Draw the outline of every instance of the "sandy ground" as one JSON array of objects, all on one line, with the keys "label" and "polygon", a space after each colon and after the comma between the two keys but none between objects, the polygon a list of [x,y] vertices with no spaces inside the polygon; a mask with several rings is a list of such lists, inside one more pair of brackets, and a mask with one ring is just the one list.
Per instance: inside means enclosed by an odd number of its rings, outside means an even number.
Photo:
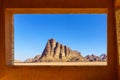
[{"label": "sandy ground", "polygon": [[14,62],[13,65],[16,66],[107,66],[107,62],[46,62],[32,63],[24,63]]}]

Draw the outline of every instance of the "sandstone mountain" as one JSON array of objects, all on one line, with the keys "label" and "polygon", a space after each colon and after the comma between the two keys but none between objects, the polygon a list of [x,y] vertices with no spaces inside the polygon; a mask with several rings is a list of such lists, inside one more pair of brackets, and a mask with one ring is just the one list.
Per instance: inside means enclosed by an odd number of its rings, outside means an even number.
[{"label": "sandstone mountain", "polygon": [[50,39],[50,41],[49,39],[44,50],[39,60],[41,62],[54,62],[52,61],[57,62],[61,61],[66,62],[81,61],[87,61],[87,59],[85,59],[85,58],[81,56],[80,52],[71,50],[70,48],[64,45],[59,43],[60,42],[56,42],[54,39]]},{"label": "sandstone mountain", "polygon": [[100,55],[102,56],[88,55],[84,57],[81,55],[81,53],[75,50],[70,49],[69,47],[64,45],[60,43],[55,41],[54,39],[50,39],[50,41],[49,39],[43,51],[42,55],[37,55],[33,58],[29,58],[24,61],[25,62],[87,62],[92,61],[90,62],[99,61],[107,61],[107,56],[104,54]]},{"label": "sandstone mountain", "polygon": [[33,58],[29,58],[24,61],[25,62],[71,62],[84,61],[88,61],[88,60],[81,56],[80,52],[71,50],[70,48],[60,43],[55,41],[54,39],[50,39],[50,41],[49,39],[46,45],[42,54],[43,55],[38,55]]},{"label": "sandstone mountain", "polygon": [[29,58],[24,61],[25,63],[34,62],[38,62],[41,56],[42,55],[37,55],[33,58]]},{"label": "sandstone mountain", "polygon": [[84,57],[90,62],[99,62],[97,61],[102,62],[106,62],[107,60],[107,55],[106,54],[102,54],[99,56],[97,56],[93,54],[92,55],[88,55]]}]

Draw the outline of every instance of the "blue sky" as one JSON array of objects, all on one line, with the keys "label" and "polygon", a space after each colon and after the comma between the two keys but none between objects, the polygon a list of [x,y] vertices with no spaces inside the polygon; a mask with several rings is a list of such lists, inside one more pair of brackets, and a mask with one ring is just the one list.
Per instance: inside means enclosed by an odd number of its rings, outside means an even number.
[{"label": "blue sky", "polygon": [[88,54],[94,54],[99,55],[103,53],[107,53],[107,15],[105,14],[15,14],[14,17],[14,43],[15,41],[14,48],[14,57],[15,59],[23,61],[28,58],[34,57],[34,56],[42,53],[45,46],[48,40],[48,39],[53,38],[57,41],[69,47],[73,50],[76,50],[80,52],[84,56]]}]

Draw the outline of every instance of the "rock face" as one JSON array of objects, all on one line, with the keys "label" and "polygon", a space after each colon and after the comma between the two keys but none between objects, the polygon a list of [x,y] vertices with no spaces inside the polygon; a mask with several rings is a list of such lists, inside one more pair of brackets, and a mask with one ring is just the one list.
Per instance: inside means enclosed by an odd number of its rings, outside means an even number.
[{"label": "rock face", "polygon": [[100,57],[101,60],[103,61],[107,61],[107,55],[105,54],[101,54]]},{"label": "rock face", "polygon": [[66,62],[81,61],[87,61],[87,59],[83,58],[80,53],[81,52],[71,50],[69,47],[65,46],[64,45],[59,43],[60,42],[56,42],[54,39],[50,39],[50,41],[49,39],[44,50],[39,60],[37,61],[42,62],[60,62],[58,61],[62,62],[60,61]]},{"label": "rock face", "polygon": [[84,61],[85,63],[85,61],[89,62],[93,62],[97,61],[102,62],[107,61],[107,55],[105,54],[101,54],[103,55],[98,56],[91,54],[93,55],[88,55],[84,57],[80,55],[82,54],[81,53],[77,51],[73,50],[72,50],[68,47],[60,43],[55,41],[54,39],[50,39],[50,41],[49,39],[46,45],[42,54],[43,55],[37,55],[33,58],[29,58],[24,61],[25,62],[80,62]]},{"label": "rock face", "polygon": [[41,56],[39,55],[37,55],[33,58],[29,58],[24,61],[25,63],[38,62],[38,60],[39,60]]},{"label": "rock face", "polygon": [[33,62],[37,62],[40,58],[41,56],[40,55],[36,55],[33,60]]},{"label": "rock face", "polygon": [[105,54],[99,55],[101,56],[97,56],[93,54],[91,55],[89,55],[85,56],[86,59],[91,62],[99,62],[97,61],[102,62],[108,61],[107,60],[107,55]]}]

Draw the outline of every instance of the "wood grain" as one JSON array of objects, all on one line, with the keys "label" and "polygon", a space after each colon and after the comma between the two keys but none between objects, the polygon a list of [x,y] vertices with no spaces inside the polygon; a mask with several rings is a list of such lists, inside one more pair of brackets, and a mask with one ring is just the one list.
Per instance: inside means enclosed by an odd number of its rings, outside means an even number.
[{"label": "wood grain", "polygon": [[[117,53],[116,34],[115,24],[114,5],[114,1],[112,0],[58,0],[18,0],[2,0],[2,4],[0,8],[0,80],[49,80],[89,80],[116,80],[118,79],[117,60]],[[64,8],[85,8],[83,9],[90,8],[107,8],[108,10],[108,34],[107,38],[108,44],[108,65],[106,66],[66,66],[26,66],[10,66],[6,65],[6,61],[5,46],[6,48],[5,41],[6,41],[5,38],[6,33],[5,30],[5,9],[8,8]]]}]

